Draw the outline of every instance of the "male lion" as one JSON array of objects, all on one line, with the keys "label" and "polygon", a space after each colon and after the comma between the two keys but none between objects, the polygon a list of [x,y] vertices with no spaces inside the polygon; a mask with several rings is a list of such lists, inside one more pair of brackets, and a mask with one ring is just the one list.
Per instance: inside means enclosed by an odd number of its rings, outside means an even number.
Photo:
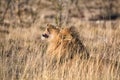
[{"label": "male lion", "polygon": [[80,58],[81,59],[88,59],[89,57],[89,53],[87,53],[85,46],[84,46],[79,38],[78,34],[74,29],[74,27],[66,28],[61,28],[61,29],[56,27],[53,25],[48,24],[46,29],[44,33],[42,35],[42,39],[47,40],[48,43],[47,54],[50,59],[54,60],[54,62],[62,63],[64,62],[72,59],[76,56]]}]

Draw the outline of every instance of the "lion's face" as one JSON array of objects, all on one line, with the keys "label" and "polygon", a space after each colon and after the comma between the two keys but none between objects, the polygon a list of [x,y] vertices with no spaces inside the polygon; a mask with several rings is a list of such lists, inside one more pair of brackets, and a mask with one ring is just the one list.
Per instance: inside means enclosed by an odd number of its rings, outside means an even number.
[{"label": "lion's face", "polygon": [[59,35],[60,29],[52,25],[48,24],[47,23],[47,28],[46,29],[41,36],[42,40],[52,41],[53,40],[56,38],[57,38],[58,33]]},{"label": "lion's face", "polygon": [[49,42],[56,40],[63,41],[68,41],[72,40],[73,36],[72,38],[71,32],[69,28],[61,28],[63,29],[58,28],[53,25],[49,24],[47,24],[47,27],[43,33],[41,37],[43,41],[44,40],[47,40]]}]

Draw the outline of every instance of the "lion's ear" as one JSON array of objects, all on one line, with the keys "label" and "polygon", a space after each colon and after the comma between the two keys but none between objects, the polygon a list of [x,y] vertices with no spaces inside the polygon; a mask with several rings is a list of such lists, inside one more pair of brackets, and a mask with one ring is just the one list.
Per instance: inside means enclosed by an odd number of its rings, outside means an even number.
[{"label": "lion's ear", "polygon": [[64,35],[63,34],[62,39],[68,41],[72,40],[72,38],[73,38],[71,34],[67,34],[69,35]]}]

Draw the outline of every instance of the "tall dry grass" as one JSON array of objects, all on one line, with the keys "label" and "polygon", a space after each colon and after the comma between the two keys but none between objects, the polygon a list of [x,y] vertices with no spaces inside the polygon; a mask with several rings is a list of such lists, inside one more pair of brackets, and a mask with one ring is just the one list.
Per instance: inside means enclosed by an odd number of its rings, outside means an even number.
[{"label": "tall dry grass", "polygon": [[[75,24],[75,25],[78,30],[80,34],[81,39],[88,50],[90,54],[95,59],[84,60],[80,60],[76,58],[75,60],[68,62],[65,63],[61,65],[56,65],[56,67],[52,68],[47,67],[48,64],[49,66],[49,61],[47,61],[45,51],[46,53],[47,44],[43,41],[40,39],[40,35],[45,27],[39,27],[41,28],[35,27],[27,28],[19,28],[13,29],[15,28],[9,28],[10,33],[8,34],[1,32],[0,35],[4,36],[0,38],[0,80],[119,80],[120,78],[120,23],[118,22],[114,24],[110,22],[107,22],[103,24],[102,23],[92,22],[79,22]],[[107,59],[109,59],[109,61],[103,61]],[[46,66],[46,62],[48,63]]]},{"label": "tall dry grass", "polygon": [[[115,0],[111,2],[110,0],[92,0],[88,2],[88,0],[61,0],[57,1],[53,0],[1,0],[0,3],[0,80],[120,80],[120,21],[115,22],[113,21],[102,21],[88,22],[80,21],[80,19],[83,20],[91,20],[108,19],[106,18],[112,19],[112,15],[117,17],[115,18],[119,20],[119,13],[120,15],[119,6],[120,2],[119,0]],[[43,31],[45,27],[42,26],[47,23],[55,23],[60,26],[63,25],[72,25],[76,26],[80,35],[82,41],[86,47],[93,59],[85,60],[80,60],[77,58],[74,60],[65,63],[61,65],[55,65],[55,67],[49,68],[48,65],[52,66],[46,58],[46,53],[47,43],[46,43],[40,39],[40,36]],[[59,1],[63,1],[60,3],[59,5]]]}]

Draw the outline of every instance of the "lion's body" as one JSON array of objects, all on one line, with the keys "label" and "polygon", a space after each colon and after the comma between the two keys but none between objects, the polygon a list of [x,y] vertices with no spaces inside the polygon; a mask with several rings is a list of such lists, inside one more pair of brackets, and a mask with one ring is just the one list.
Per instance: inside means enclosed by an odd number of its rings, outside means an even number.
[{"label": "lion's body", "polygon": [[[46,30],[49,30],[47,33],[45,30],[45,34],[49,33],[48,32],[50,33],[49,36],[51,35],[52,37],[50,39],[48,38],[47,37],[48,41],[47,55],[51,58],[58,62],[64,62],[68,60],[72,59],[76,56],[80,57],[82,59],[88,59],[89,55],[86,50],[85,46],[84,46],[79,38],[78,33],[77,33],[73,30],[70,28],[66,28],[60,29],[56,28],[52,27],[54,28],[51,27],[53,25],[49,25]],[[49,27],[51,30],[50,32]]]}]

